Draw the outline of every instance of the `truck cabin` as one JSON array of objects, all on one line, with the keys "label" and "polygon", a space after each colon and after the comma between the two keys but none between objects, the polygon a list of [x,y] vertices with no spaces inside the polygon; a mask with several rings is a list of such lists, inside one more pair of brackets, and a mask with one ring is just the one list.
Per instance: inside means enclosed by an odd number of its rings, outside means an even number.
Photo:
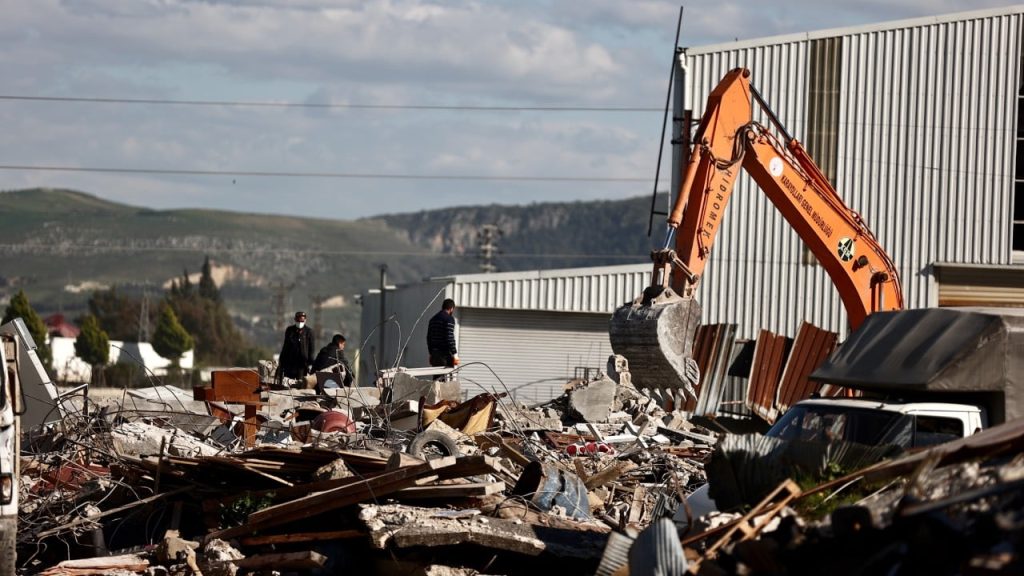
[{"label": "truck cabin", "polygon": [[766,434],[780,439],[825,442],[841,441],[873,446],[884,445],[895,445],[905,449],[922,448],[965,437],[979,430],[984,424],[981,411],[974,406],[936,403],[897,404],[855,400],[810,400],[796,404],[779,419]]}]

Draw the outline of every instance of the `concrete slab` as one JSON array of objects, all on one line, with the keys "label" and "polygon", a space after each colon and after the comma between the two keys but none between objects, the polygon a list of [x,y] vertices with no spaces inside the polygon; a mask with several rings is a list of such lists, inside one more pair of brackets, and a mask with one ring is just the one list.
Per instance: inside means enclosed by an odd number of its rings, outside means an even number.
[{"label": "concrete slab", "polygon": [[569,408],[576,415],[587,422],[606,422],[611,412],[618,385],[608,377],[590,383],[581,388],[569,392]]}]

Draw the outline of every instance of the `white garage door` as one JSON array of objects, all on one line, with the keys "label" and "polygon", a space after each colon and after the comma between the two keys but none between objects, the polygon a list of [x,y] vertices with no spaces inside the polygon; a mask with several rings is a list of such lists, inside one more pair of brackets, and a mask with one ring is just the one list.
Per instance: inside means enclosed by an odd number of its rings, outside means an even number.
[{"label": "white garage door", "polygon": [[487,366],[467,365],[460,373],[464,394],[472,396],[481,391],[480,385],[488,391],[511,391],[517,400],[526,404],[545,401],[560,395],[567,381],[589,369],[592,374],[605,368],[611,350],[608,334],[608,314],[600,314],[458,308],[459,328],[458,343],[460,360],[464,364],[480,362]]}]

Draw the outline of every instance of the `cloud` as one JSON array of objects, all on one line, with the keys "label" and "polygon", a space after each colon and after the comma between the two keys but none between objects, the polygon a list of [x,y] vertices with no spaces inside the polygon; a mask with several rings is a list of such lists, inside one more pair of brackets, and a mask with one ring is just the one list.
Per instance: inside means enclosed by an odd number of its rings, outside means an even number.
[{"label": "cloud", "polygon": [[[294,173],[614,177],[653,176],[678,3],[658,0],[471,1],[385,0],[160,0],[128,2],[121,0],[9,0],[3,4],[0,93],[24,95],[341,104],[492,106],[647,107],[656,111],[627,113],[506,111],[496,112],[112,104],[0,100],[0,152],[5,164]],[[460,204],[611,198],[650,193],[649,183],[613,182],[574,183],[345,178],[302,178],[23,171],[0,171],[0,189],[34,186],[71,187],[135,205],[161,207],[187,206],[346,217]],[[1002,5],[991,0],[844,0],[840,2],[699,0],[686,3],[682,44],[697,45]]]}]

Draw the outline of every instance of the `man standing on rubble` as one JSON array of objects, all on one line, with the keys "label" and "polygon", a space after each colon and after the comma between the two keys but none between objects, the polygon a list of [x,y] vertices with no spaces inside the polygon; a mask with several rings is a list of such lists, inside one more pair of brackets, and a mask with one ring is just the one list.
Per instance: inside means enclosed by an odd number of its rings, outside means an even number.
[{"label": "man standing on rubble", "polygon": [[429,356],[430,365],[436,367],[442,366],[451,368],[459,364],[455,335],[455,328],[456,324],[453,314],[455,307],[454,300],[449,298],[444,300],[440,311],[431,318],[428,324],[426,340]]},{"label": "man standing on rubble", "polygon": [[295,312],[295,323],[286,329],[283,345],[279,357],[278,380],[279,384],[283,377],[294,379],[304,378],[308,374],[310,374],[314,357],[314,338],[312,330],[305,325],[306,315],[303,311]]},{"label": "man standing on rubble", "polygon": [[335,334],[331,342],[323,347],[319,352],[313,364],[313,372],[320,372],[326,371],[336,374],[342,385],[347,387],[352,385],[353,377],[352,372],[344,353],[346,342],[345,337],[341,334]]}]

